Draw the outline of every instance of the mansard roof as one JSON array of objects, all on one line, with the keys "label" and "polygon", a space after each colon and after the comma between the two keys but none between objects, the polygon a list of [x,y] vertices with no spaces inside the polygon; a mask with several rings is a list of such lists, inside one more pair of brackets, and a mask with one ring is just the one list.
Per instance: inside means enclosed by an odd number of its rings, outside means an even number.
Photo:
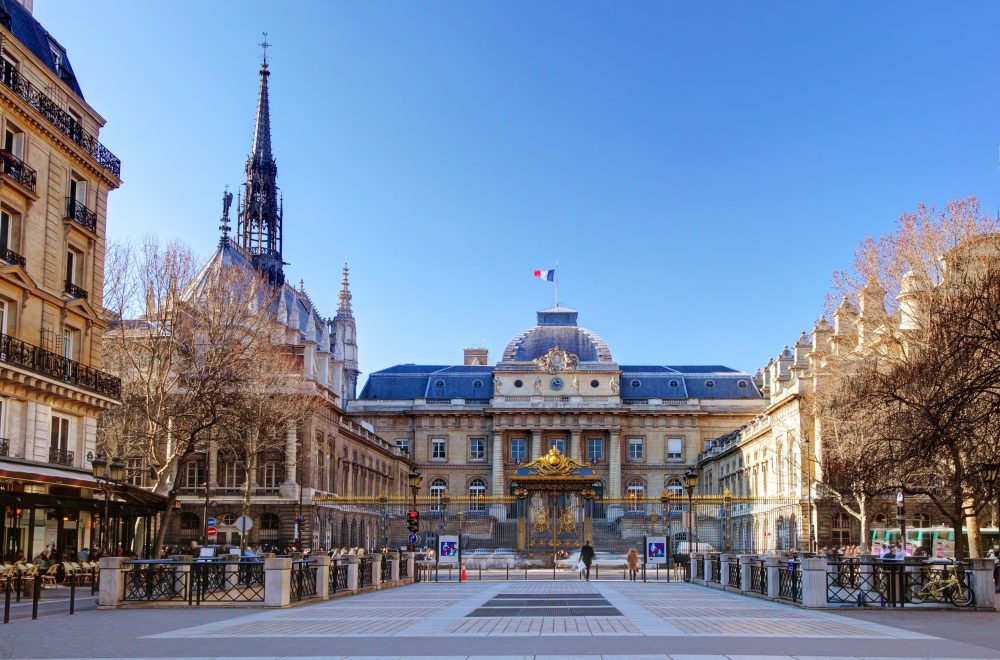
[{"label": "mansard roof", "polygon": [[[0,0],[0,8],[10,16],[10,29],[16,39],[31,51],[38,59],[69,86],[80,98],[84,99],[82,92],[65,50],[53,36],[33,17],[31,13],[16,0]],[[61,50],[62,60],[61,64],[57,68],[52,52],[52,46]]]},{"label": "mansard roof", "polygon": [[503,362],[529,362],[548,353],[551,348],[560,348],[569,353],[577,355],[581,362],[593,362],[613,364],[610,350],[602,338],[592,331],[577,325],[578,312],[564,307],[554,307],[537,312],[537,324],[514,337],[507,346],[502,357]]},{"label": "mansard roof", "polygon": [[371,374],[358,399],[368,400],[402,400],[422,398],[460,398],[483,399],[491,398],[493,391],[493,368],[488,367],[456,365],[452,366],[403,364],[388,368]]}]

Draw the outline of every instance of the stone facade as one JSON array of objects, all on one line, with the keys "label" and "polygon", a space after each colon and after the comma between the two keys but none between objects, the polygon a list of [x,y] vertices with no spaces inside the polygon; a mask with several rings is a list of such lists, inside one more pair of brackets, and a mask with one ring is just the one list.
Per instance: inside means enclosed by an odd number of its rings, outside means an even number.
[{"label": "stone facade", "polygon": [[370,422],[378,434],[408,452],[424,476],[421,494],[436,495],[447,489],[451,495],[507,495],[517,466],[542,455],[553,445],[572,458],[594,464],[598,497],[657,496],[666,488],[679,489],[681,474],[694,465],[705,442],[745,422],[763,409],[763,400],[749,375],[722,366],[620,366],[612,360],[610,350],[598,335],[577,325],[577,312],[559,307],[538,312],[538,324],[511,340],[498,364],[489,367],[484,349],[466,349],[463,366],[399,365],[372,374],[357,400],[349,402],[349,412]]}]

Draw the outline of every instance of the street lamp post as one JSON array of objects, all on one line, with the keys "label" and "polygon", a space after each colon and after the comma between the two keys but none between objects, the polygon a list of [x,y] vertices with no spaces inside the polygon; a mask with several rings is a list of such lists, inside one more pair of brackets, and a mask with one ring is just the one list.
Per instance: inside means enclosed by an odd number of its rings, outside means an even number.
[{"label": "street lamp post", "polygon": [[689,511],[688,520],[688,552],[689,556],[694,550],[692,531],[692,522],[694,517],[693,506],[693,494],[698,478],[697,472],[693,469],[689,469],[683,476],[683,484],[688,496]]},{"label": "street lamp post", "polygon": [[208,537],[208,515],[210,503],[210,495],[211,491],[207,477],[204,483],[205,494],[203,508],[203,516],[202,520],[204,532],[204,545],[208,545],[210,540]]},{"label": "street lamp post", "polygon": [[992,518],[992,526],[996,527],[1000,527],[1000,487],[997,483],[1000,478],[1000,464],[996,463],[989,463],[985,465],[985,475],[988,482],[997,491],[993,494],[997,497],[994,506]]},{"label": "street lamp post", "polygon": [[101,454],[92,460],[92,474],[104,493],[104,508],[101,522],[100,547],[107,553],[109,508],[111,493],[124,477],[124,464],[120,458],[113,458],[110,463]]}]

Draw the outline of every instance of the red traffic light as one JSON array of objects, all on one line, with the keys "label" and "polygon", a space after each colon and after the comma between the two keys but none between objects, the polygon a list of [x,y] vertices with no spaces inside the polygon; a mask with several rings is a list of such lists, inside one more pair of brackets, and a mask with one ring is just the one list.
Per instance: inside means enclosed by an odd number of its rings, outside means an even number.
[{"label": "red traffic light", "polygon": [[414,510],[409,510],[408,515],[409,519],[414,520],[418,519],[420,517],[419,516],[418,512]]}]

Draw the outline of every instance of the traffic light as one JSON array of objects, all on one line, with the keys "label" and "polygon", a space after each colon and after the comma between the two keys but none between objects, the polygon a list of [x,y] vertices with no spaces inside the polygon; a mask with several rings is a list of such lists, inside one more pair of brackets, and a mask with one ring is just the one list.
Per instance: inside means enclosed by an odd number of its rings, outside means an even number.
[{"label": "traffic light", "polygon": [[407,515],[407,528],[410,533],[414,534],[418,533],[419,529],[419,513],[415,510],[410,510]]}]

